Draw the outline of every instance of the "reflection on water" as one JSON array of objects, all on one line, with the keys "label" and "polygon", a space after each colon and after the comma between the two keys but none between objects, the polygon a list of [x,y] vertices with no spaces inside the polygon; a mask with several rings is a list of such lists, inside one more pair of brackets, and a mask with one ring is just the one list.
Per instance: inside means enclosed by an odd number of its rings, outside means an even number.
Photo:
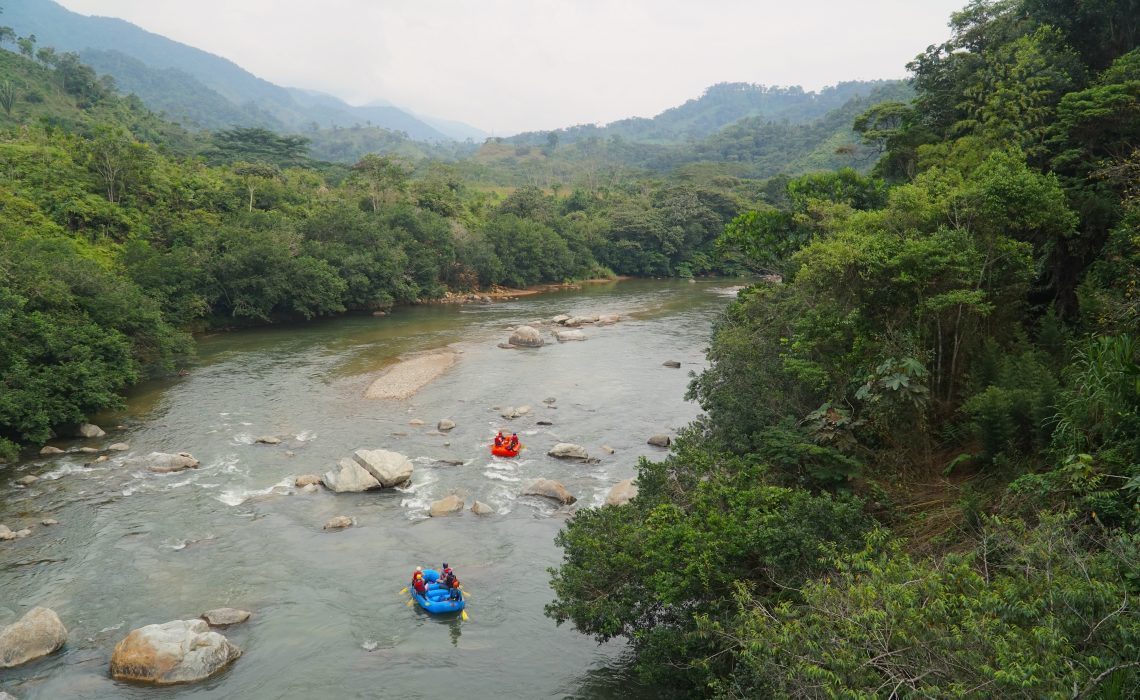
[{"label": "reflection on water", "polygon": [[[106,676],[110,651],[129,629],[193,616],[227,605],[254,611],[252,620],[223,632],[246,651],[231,669],[209,682],[162,691],[167,697],[264,698],[415,696],[458,689],[472,697],[637,697],[618,643],[602,645],[544,617],[542,607],[552,599],[546,571],[561,559],[552,541],[568,515],[549,501],[518,495],[528,480],[558,479],[587,507],[601,505],[611,485],[634,474],[639,456],[663,454],[645,442],[649,435],[680,429],[698,410],[682,399],[690,373],[703,367],[709,325],[726,303],[725,284],[636,281],[483,305],[402,307],[386,318],[353,317],[216,335],[200,340],[200,353],[186,376],[145,384],[130,394],[127,411],[98,417],[109,434],[101,440],[59,442],[68,454],[0,468],[0,524],[35,527],[32,537],[0,545],[0,624],[8,624],[36,604],[55,608],[71,632],[63,652],[0,676],[0,688],[20,698],[153,698],[154,690],[115,683]],[[297,475],[320,473],[356,448],[388,448],[410,456],[416,467],[407,488],[360,494],[305,493],[293,485]],[[360,398],[378,369],[404,355],[445,346],[460,352],[458,364],[409,400],[372,402]],[[429,616],[400,594],[413,568],[447,559],[470,590],[469,621]],[[525,350],[499,350],[511,326],[558,315],[621,314],[618,325],[583,328],[588,340]],[[168,475],[151,474],[138,459],[151,452],[192,452],[200,468]],[[451,494],[490,505],[495,514],[428,518],[429,503]],[[515,461],[490,457],[486,446],[499,428],[518,432],[527,448]],[[599,464],[565,463],[545,455],[554,442],[581,443]],[[115,441],[131,444],[99,464],[79,447],[105,448]],[[337,533],[321,527],[338,514],[352,517],[355,526]],[[530,412],[510,421],[499,416],[502,406],[530,406]],[[14,482],[28,473],[43,477],[25,489]],[[434,429],[441,417],[456,421],[447,434]],[[281,444],[258,444],[259,436],[274,436]],[[661,366],[667,359],[683,363],[680,371]],[[50,528],[37,525],[48,516],[60,522]]]}]

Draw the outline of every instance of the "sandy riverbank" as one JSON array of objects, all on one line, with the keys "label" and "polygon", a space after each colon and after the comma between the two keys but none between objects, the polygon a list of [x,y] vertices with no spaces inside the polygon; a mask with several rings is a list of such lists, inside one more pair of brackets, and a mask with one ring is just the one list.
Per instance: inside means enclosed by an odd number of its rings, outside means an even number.
[{"label": "sandy riverbank", "polygon": [[456,362],[457,354],[452,352],[440,352],[416,357],[401,361],[385,370],[368,388],[363,396],[367,399],[405,399],[410,397],[423,387],[447,371]]}]

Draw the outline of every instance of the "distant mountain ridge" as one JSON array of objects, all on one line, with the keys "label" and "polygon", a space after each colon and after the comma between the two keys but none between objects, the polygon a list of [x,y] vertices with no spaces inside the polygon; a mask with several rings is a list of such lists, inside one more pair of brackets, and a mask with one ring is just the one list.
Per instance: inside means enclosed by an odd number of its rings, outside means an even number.
[{"label": "distant mountain ridge", "polygon": [[282,87],[257,77],[226,59],[142,29],[121,19],[80,15],[48,0],[3,0],[3,22],[22,35],[35,34],[38,46],[51,46],[60,51],[75,51],[97,70],[112,76],[123,89],[137,94],[149,107],[200,128],[259,125],[269,128],[297,131],[316,125],[323,127],[344,127],[367,123],[408,134],[413,139],[429,141],[467,138],[480,131],[465,124],[452,130],[444,120],[435,120],[441,129],[395,106],[354,107],[331,95]]},{"label": "distant mountain ridge", "polygon": [[758,118],[766,121],[787,122],[794,125],[810,123],[845,105],[853,99],[870,96],[878,90],[900,81],[877,80],[842,82],[813,93],[798,86],[784,87],[747,83],[721,83],[711,86],[699,97],[668,109],[651,118],[636,117],[619,120],[605,125],[585,124],[549,131],[524,132],[504,139],[507,143],[541,145],[549,141],[552,132],[562,144],[572,144],[589,139],[608,139],[614,137],[646,144],[668,145],[701,140],[743,119]]}]

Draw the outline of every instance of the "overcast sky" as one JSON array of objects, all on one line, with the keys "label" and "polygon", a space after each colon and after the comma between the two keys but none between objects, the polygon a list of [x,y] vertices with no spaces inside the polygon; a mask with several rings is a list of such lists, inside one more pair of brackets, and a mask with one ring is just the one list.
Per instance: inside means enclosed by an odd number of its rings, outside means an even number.
[{"label": "overcast sky", "polygon": [[961,8],[967,0],[413,0],[327,0],[300,2],[273,0],[57,0],[65,7],[84,14],[118,17],[165,36],[230,59],[256,75],[278,84],[326,91],[357,105],[381,99],[421,114],[463,121],[498,135],[584,123],[604,123],[630,116],[651,116],[699,95],[711,83],[736,81],[818,88],[844,80],[905,77],[905,64],[928,45],[947,39],[949,13]]}]

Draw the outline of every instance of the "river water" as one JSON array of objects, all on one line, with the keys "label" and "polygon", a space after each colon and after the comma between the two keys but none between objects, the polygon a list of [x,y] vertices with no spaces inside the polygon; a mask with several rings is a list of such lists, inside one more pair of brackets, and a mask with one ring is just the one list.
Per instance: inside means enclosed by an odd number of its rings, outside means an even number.
[{"label": "river water", "polygon": [[[70,632],[63,651],[0,675],[0,689],[21,698],[215,698],[624,697],[640,693],[623,670],[623,644],[600,644],[544,617],[542,607],[552,599],[547,569],[561,560],[553,539],[569,515],[547,501],[517,495],[529,479],[557,479],[587,507],[601,504],[612,484],[634,475],[638,458],[665,454],[645,442],[652,433],[674,433],[699,413],[683,396],[691,371],[701,371],[711,323],[734,295],[730,282],[627,281],[491,304],[400,308],[386,318],[352,317],[205,337],[186,376],[142,386],[129,397],[126,412],[98,417],[106,438],[55,443],[68,453],[0,467],[0,521],[14,530],[34,524],[32,536],[0,545],[0,626],[38,605],[54,608]],[[230,669],[206,682],[160,690],[111,681],[107,670],[113,646],[133,628],[197,615],[224,605],[253,611],[250,622],[223,631],[245,653]],[[302,493],[292,487],[296,475],[321,472],[357,448],[396,450],[412,458],[416,469],[409,488],[360,494]],[[409,400],[365,401],[361,395],[380,370],[401,355],[447,347],[459,352],[457,364]],[[437,565],[449,561],[470,593],[467,620],[428,616],[400,594],[416,565]],[[616,326],[584,328],[588,340],[525,350],[500,350],[511,325],[561,314],[621,314]],[[148,473],[128,461],[151,452],[192,452],[201,468],[167,476]],[[453,494],[491,504],[496,514],[427,518],[429,502]],[[491,459],[486,446],[498,428],[518,432],[527,448],[517,460]],[[565,463],[545,455],[560,440],[584,445],[599,464]],[[127,441],[132,449],[98,465],[78,448],[104,446]],[[354,518],[355,526],[339,533],[321,530],[337,514]],[[532,406],[523,417],[504,421],[493,406]],[[458,424],[446,435],[434,430],[442,417]],[[281,445],[254,444],[257,435],[280,436]],[[29,473],[42,479],[23,489],[14,482]],[[662,367],[668,359],[682,362],[681,370]],[[463,466],[448,466],[436,460],[463,460]],[[50,516],[59,525],[37,525]]]}]

